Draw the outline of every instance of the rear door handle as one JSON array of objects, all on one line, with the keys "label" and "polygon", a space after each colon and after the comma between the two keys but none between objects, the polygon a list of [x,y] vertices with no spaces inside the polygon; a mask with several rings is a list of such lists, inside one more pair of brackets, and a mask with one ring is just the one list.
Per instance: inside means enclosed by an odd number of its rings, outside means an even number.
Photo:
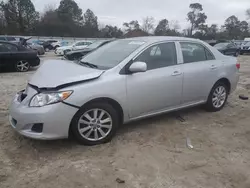
[{"label": "rear door handle", "polygon": [[217,66],[213,65],[211,65],[210,69],[217,69]]},{"label": "rear door handle", "polygon": [[172,76],[177,76],[182,74],[182,72],[178,71],[174,71],[172,74]]}]

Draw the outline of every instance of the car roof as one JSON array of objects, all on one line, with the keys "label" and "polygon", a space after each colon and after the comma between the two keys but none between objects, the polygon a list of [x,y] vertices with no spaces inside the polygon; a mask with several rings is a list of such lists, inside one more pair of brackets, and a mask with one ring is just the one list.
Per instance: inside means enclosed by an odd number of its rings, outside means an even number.
[{"label": "car roof", "polygon": [[127,40],[142,41],[150,43],[165,41],[192,41],[197,42],[197,41],[201,42],[201,40],[192,38],[182,37],[166,36],[148,36],[150,37],[146,36],[148,37],[140,37],[126,38],[121,40]]}]

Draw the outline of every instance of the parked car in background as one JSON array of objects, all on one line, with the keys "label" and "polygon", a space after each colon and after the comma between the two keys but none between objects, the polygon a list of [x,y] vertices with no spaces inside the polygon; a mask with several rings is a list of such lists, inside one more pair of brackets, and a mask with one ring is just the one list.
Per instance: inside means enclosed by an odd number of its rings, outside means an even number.
[{"label": "parked car in background", "polygon": [[31,40],[33,41],[29,41],[29,43],[37,44],[40,45],[44,45],[42,44],[46,41],[42,40]]},{"label": "parked car in background", "polygon": [[[57,139],[66,138],[70,135],[81,143],[88,145],[100,144],[110,141],[121,124],[135,120],[175,110],[198,105],[205,105],[206,109],[213,112],[221,110],[226,103],[229,94],[234,91],[238,82],[240,65],[235,58],[223,55],[217,50],[206,43],[199,40],[179,37],[138,37],[118,40],[111,42],[83,57],[81,61],[76,61],[71,63],[61,60],[50,60],[42,65],[29,81],[25,90],[17,93],[10,107],[10,123],[13,128],[22,135],[36,139]],[[192,46],[192,53],[186,53],[182,51],[182,46]]]},{"label": "parked car in background", "polygon": [[219,43],[214,46],[217,50],[219,50],[222,54],[227,55],[233,56],[237,57],[239,55],[240,51],[240,50],[234,43],[230,42],[226,42],[222,43]]},{"label": "parked car in background", "polygon": [[0,41],[12,41],[10,42],[16,41],[16,38],[11,36],[0,36]]},{"label": "parked car in background", "polygon": [[53,49],[57,49],[58,47],[67,46],[69,45],[69,42],[67,41],[59,41],[51,44],[53,47]]},{"label": "parked car in background", "polygon": [[91,44],[93,43],[90,41],[79,41],[77,42],[76,42],[71,45],[67,46],[59,47],[55,50],[55,54],[58,55],[63,55],[67,52],[74,50],[78,50],[83,49],[90,45]]},{"label": "parked car in background", "polygon": [[38,54],[39,55],[44,55],[45,53],[44,47],[41,45],[36,44],[32,43],[27,43],[27,47],[29,47],[31,49],[35,50]]},{"label": "parked car in background", "polygon": [[81,50],[77,50],[66,52],[68,53],[65,53],[64,57],[69,60],[76,60],[80,59],[87,54],[100,47],[112,41],[113,40],[99,40],[101,41],[97,41],[92,44]]},{"label": "parked car in background", "polygon": [[49,50],[54,50],[54,48],[52,44],[53,43],[59,42],[56,40],[51,39],[53,40],[47,40],[42,43],[44,44],[42,44],[46,52],[51,51]]},{"label": "parked car in background", "polygon": [[29,70],[31,66],[32,67],[37,66],[40,64],[40,60],[38,56],[37,57],[37,52],[33,50],[25,48],[24,46],[18,45],[11,42],[8,42],[0,41],[0,69],[3,67],[8,67],[13,69],[19,72],[25,72]]},{"label": "parked car in background", "polygon": [[241,46],[240,53],[242,55],[246,53],[250,53],[250,42],[246,42]]}]

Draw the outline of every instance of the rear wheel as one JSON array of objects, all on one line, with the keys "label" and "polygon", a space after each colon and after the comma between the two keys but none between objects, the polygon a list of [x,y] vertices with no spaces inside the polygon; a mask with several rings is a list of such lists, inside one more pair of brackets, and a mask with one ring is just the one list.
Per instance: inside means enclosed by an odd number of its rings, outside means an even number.
[{"label": "rear wheel", "polygon": [[71,130],[75,139],[80,143],[86,145],[95,145],[105,143],[110,141],[115,134],[118,127],[119,121],[118,115],[115,109],[110,104],[106,103],[92,103],[83,108],[78,111],[72,120],[71,126]]},{"label": "rear wheel", "polygon": [[217,82],[212,89],[209,95],[206,105],[206,109],[211,112],[213,112],[220,111],[224,106],[227,100],[229,92],[229,88],[222,82]]},{"label": "rear wheel", "polygon": [[30,68],[30,63],[28,61],[24,60],[22,60],[18,61],[15,65],[15,70],[18,72],[27,72]]}]

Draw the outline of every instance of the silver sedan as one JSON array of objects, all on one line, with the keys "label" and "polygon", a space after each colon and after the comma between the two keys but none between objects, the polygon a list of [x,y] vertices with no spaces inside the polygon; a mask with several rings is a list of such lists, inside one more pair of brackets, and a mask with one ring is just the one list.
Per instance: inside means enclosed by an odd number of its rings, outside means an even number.
[{"label": "silver sedan", "polygon": [[117,40],[106,45],[85,56],[81,61],[73,62],[62,60],[49,60],[42,65],[29,81],[26,89],[17,93],[10,106],[10,122],[13,128],[22,135],[36,139],[54,139],[67,138],[70,134],[81,143],[88,145],[100,144],[110,141],[119,127],[124,123],[175,110],[198,105],[204,105],[208,111],[220,111],[226,103],[229,94],[234,91],[238,82],[240,66],[234,57],[227,57],[214,48],[199,40],[177,37],[143,37]]}]

